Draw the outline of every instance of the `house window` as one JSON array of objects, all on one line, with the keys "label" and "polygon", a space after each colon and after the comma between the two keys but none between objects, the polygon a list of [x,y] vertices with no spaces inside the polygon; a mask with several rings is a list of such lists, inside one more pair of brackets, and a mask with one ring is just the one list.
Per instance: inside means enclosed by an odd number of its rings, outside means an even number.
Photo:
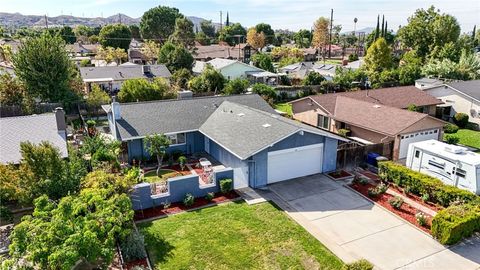
[{"label": "house window", "polygon": [[466,178],[466,171],[462,169],[456,168],[456,175],[457,175],[463,178]]},{"label": "house window", "polygon": [[420,152],[421,151],[417,150],[415,152],[415,158],[419,158],[420,154]]},{"label": "house window", "polygon": [[167,136],[170,140],[171,141],[171,145],[176,145],[185,144],[186,140],[185,137],[186,137],[185,133],[179,133],[175,134],[167,135]]},{"label": "house window", "polygon": [[329,128],[329,123],[330,121],[328,117],[326,116],[325,116],[318,114],[317,125],[317,126],[321,128],[326,129],[328,130]]}]

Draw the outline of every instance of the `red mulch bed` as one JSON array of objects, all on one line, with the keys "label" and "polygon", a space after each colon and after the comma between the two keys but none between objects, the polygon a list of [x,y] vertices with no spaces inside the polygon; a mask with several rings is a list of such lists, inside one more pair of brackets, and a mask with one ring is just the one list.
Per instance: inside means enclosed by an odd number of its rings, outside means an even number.
[{"label": "red mulch bed", "polygon": [[397,192],[402,194],[412,200],[436,212],[437,212],[443,209],[443,207],[430,202],[425,202],[418,196],[414,194],[410,193],[405,194],[401,188],[393,185],[390,185],[389,188]]},{"label": "red mulch bed", "polygon": [[148,268],[147,258],[143,258],[145,259],[136,260],[131,262],[125,263],[124,268],[124,269],[128,270],[132,269],[136,266],[142,266],[146,268]]},{"label": "red mulch bed", "polygon": [[343,178],[348,177],[354,176],[353,175],[343,170],[340,170],[342,171],[328,173],[329,176],[335,179],[339,179]]},{"label": "red mulch bed", "polygon": [[400,217],[431,235],[430,225],[431,227],[431,216],[424,214],[427,216],[428,224],[424,227],[419,225],[415,217],[416,214],[420,211],[406,203],[403,203],[400,209],[396,209],[390,205],[389,200],[395,196],[385,193],[377,196],[373,197],[368,196],[368,189],[376,186],[371,184],[363,185],[356,183],[352,183],[350,187],[384,207],[386,209]]},{"label": "red mulch bed", "polygon": [[193,205],[188,207],[181,202],[172,203],[169,208],[164,209],[163,205],[147,209],[135,211],[134,220],[137,221],[151,218],[164,216],[178,213],[186,211],[191,209],[200,207],[208,205],[215,205],[224,202],[226,202],[239,197],[239,196],[234,190],[226,194],[222,194],[218,193],[211,201],[209,201],[202,197],[198,198],[195,198],[195,201]]}]

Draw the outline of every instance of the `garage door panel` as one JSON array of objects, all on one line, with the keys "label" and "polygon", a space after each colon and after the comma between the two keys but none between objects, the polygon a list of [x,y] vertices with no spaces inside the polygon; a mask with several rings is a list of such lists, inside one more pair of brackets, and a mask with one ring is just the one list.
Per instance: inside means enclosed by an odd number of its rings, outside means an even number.
[{"label": "garage door panel", "polygon": [[268,184],[304,176],[323,172],[322,171],[323,149],[323,144],[318,144],[309,146],[271,152],[268,153]]},{"label": "garage door panel", "polygon": [[434,129],[430,130],[413,133],[405,134],[403,134],[400,141],[399,150],[399,159],[402,159],[407,157],[408,149],[409,144],[411,143],[423,141],[427,140],[432,139],[438,140],[439,136],[439,130],[437,129]]}]

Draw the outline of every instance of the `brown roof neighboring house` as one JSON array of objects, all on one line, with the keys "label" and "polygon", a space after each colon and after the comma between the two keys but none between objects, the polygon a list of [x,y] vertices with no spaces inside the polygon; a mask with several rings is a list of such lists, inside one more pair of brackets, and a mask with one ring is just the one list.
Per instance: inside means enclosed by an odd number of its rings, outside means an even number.
[{"label": "brown roof neighboring house", "polygon": [[[413,86],[403,86],[401,87],[395,87],[370,90],[366,90],[346,92],[318,95],[306,97],[311,99],[330,113],[334,112],[336,107],[336,98],[339,96],[347,97],[353,99],[380,104],[403,109],[407,108],[409,105],[413,104],[417,106],[426,106],[442,104],[442,101]],[[291,102],[296,102],[297,100]]]},{"label": "brown roof neighboring house", "polygon": [[[194,58],[197,60],[209,60],[217,58],[230,59],[244,59],[244,50],[250,46],[244,43],[239,45],[231,46],[225,43],[221,44],[203,45],[196,44],[194,52]],[[240,49],[240,55],[239,52],[239,47]]]},{"label": "brown roof neighboring house", "polygon": [[409,131],[414,126],[421,126],[426,129],[433,127],[442,127],[445,122],[425,114],[373,103],[342,96],[337,96],[335,99],[335,109],[331,116],[335,120],[343,122],[390,136],[394,136]]}]

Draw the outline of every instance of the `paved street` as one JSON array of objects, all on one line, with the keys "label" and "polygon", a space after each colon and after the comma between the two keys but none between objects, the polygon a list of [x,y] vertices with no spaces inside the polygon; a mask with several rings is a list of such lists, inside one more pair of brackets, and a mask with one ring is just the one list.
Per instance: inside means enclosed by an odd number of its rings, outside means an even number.
[{"label": "paved street", "polygon": [[470,270],[480,269],[480,237],[471,239],[448,249],[427,235],[406,222],[374,204],[347,188],[323,175],[316,175],[279,183],[269,186],[271,192],[267,192],[263,195],[271,198],[292,217],[303,226],[342,259],[348,261],[364,258],[370,261],[379,269],[443,269],[448,270],[455,269]]}]

